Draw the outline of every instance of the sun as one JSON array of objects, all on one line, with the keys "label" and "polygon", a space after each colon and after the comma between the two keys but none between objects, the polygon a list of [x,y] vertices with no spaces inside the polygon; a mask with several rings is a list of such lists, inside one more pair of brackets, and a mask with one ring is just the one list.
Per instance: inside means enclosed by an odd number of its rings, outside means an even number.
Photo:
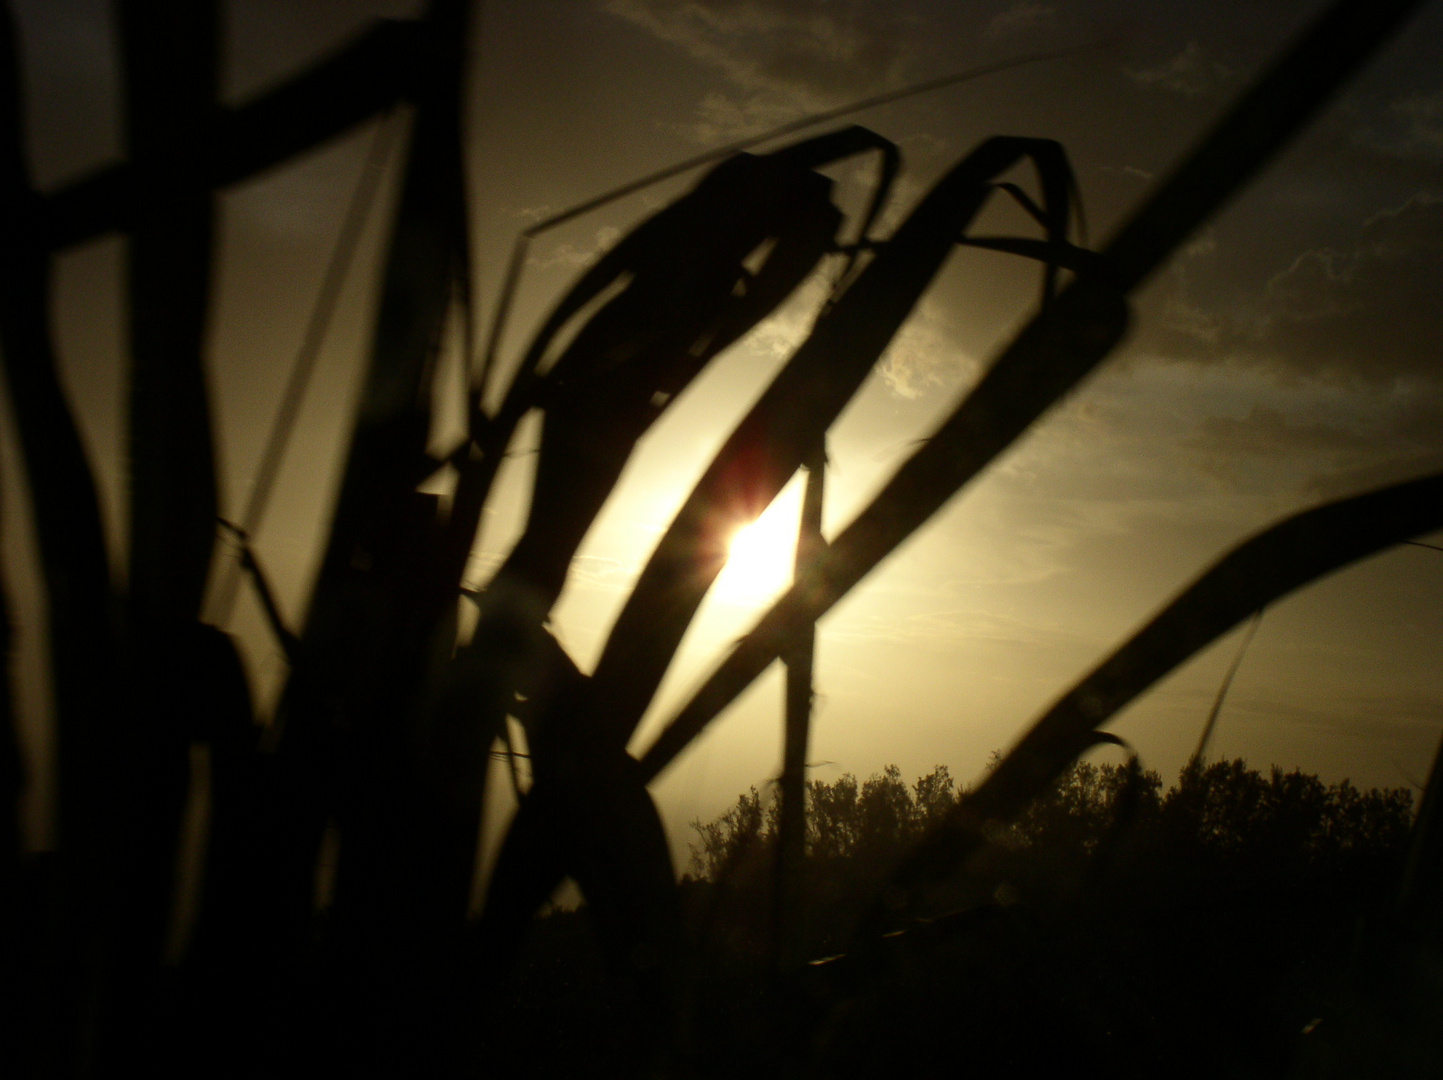
[{"label": "sun", "polygon": [[738,529],[729,542],[727,562],[715,584],[716,596],[727,603],[751,605],[774,599],[791,583],[797,538],[800,490],[793,484],[755,521]]}]

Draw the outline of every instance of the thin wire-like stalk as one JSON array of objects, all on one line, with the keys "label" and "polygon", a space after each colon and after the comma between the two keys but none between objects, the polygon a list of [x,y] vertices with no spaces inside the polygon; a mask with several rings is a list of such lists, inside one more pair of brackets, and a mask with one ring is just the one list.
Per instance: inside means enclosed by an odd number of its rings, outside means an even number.
[{"label": "thin wire-like stalk", "polygon": [[[1404,872],[1397,897],[1397,911],[1405,923],[1428,939],[1428,944],[1436,948],[1438,929],[1443,923],[1443,906],[1438,902],[1443,894],[1443,741],[1440,741],[1419,806]],[[1443,546],[1411,539],[1404,544],[1443,552]]]},{"label": "thin wire-like stalk", "polygon": [[1306,510],[1262,531],[1224,556],[1048,709],[957,809],[944,827],[926,841],[903,869],[900,880],[914,885],[954,868],[978,843],[977,829],[982,822],[1010,820],[1096,739],[1103,724],[1179,664],[1266,605],[1323,576],[1413,536],[1428,533],[1443,525],[1443,474],[1435,474]]},{"label": "thin wire-like stalk", "polygon": [[20,801],[24,778],[24,769],[15,717],[12,690],[11,663],[12,636],[9,604],[4,588],[0,585],[0,661],[5,662],[0,674],[0,917],[6,918],[7,926],[0,934],[0,946],[8,961],[9,929],[17,924],[18,914],[12,907],[12,884],[19,874],[21,845]]},{"label": "thin wire-like stalk", "polygon": [[[818,317],[811,333],[733,430],[663,534],[617,618],[593,673],[591,692],[599,716],[621,745],[631,738],[712,581],[724,563],[727,524],[750,520],[775,498],[858,391],[993,192],[992,180],[1019,163],[1030,160],[1038,169],[1047,206],[1057,212],[1057,226],[1046,248],[1066,250],[1064,217],[1071,174],[1060,145],[1050,140],[997,136],[983,142],[942,177],[867,264],[837,303]],[[1071,347],[1051,322],[1049,332],[1033,343],[1027,364],[1014,363],[1005,376],[993,371],[994,381],[1005,382],[1004,400],[1030,401],[1057,381],[1049,369],[1056,348]],[[786,595],[819,594],[805,573]],[[790,639],[792,628],[809,620],[802,615],[772,640],[779,649]],[[955,447],[934,452],[965,461],[976,461],[974,446],[959,456]],[[1016,434],[994,422],[986,432],[1008,441]],[[1091,336],[1083,338],[1088,350],[1096,346]],[[1096,304],[1082,308],[1090,317]]]},{"label": "thin wire-like stalk", "polygon": [[514,245],[487,341],[487,350],[481,361],[476,385],[478,394],[483,401],[493,371],[503,332],[526,259],[529,243],[537,236],[585,214],[656,184],[770,141],[880,106],[1036,63],[1065,58],[1083,52],[1091,45],[1066,49],[1032,53],[950,74],[851,102],[836,108],[809,115],[673,164],[574,205],[529,227],[519,235]]},{"label": "thin wire-like stalk", "polygon": [[1140,284],[1199,226],[1275,155],[1417,6],[1420,0],[1339,0],[1273,64],[1127,222],[1104,251],[1106,286],[1091,275],[1078,278],[1019,334],[941,428],[898,471],[884,489],[757,624],[669,724],[642,759],[647,776],[654,776],[776,658],[792,627],[821,616],[1054,403],[1097,366],[1121,336],[1120,296]]},{"label": "thin wire-like stalk", "polygon": [[[815,624],[810,623],[798,629],[793,647],[785,656],[786,672],[783,763],[779,783],[780,801],[774,905],[774,945],[778,969],[785,971],[794,968],[801,958],[799,941],[804,905],[801,887],[805,857],[806,818],[805,795],[805,770],[814,694]],[[825,449],[821,445],[806,464],[807,473],[795,558],[798,575],[825,544],[822,527],[825,486]]]},{"label": "thin wire-like stalk", "polygon": [[[253,481],[237,534],[245,538],[254,537],[261,524],[293,433],[303,400],[340,301],[344,285],[377,196],[400,127],[392,116],[383,120],[374,135],[354,191],[348,205],[285,388]],[[231,617],[240,575],[239,563],[226,562],[207,622],[224,627]]]},{"label": "thin wire-like stalk", "polygon": [[1259,608],[1252,618],[1233,658],[1226,671],[1216,694],[1197,744],[1185,767],[1188,772],[1201,766],[1206,749],[1214,730],[1228,691],[1263,617],[1263,609]]},{"label": "thin wire-like stalk", "polygon": [[[238,183],[310,150],[390,108],[412,90],[422,58],[424,35],[418,22],[381,19],[348,44],[289,81],[236,108],[218,107],[209,130],[187,140],[182,150],[194,158],[205,181],[214,189]],[[135,163],[127,161],[105,167],[42,197],[36,208],[46,247],[55,252],[112,231],[131,229],[141,182]]]},{"label": "thin wire-like stalk", "polygon": [[1443,919],[1440,915],[1440,897],[1443,893],[1443,741],[1440,741],[1420,803],[1406,862],[1396,901],[1396,909],[1405,923],[1422,932],[1435,934]]}]

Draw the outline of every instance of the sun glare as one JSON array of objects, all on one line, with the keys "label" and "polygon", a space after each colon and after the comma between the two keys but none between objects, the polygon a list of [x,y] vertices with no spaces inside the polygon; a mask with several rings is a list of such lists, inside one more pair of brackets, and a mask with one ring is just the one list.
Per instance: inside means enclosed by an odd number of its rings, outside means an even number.
[{"label": "sun glare", "polygon": [[727,562],[715,584],[718,599],[734,604],[754,604],[769,600],[781,593],[791,583],[799,515],[799,489],[793,484],[754,522],[739,529],[730,540]]}]

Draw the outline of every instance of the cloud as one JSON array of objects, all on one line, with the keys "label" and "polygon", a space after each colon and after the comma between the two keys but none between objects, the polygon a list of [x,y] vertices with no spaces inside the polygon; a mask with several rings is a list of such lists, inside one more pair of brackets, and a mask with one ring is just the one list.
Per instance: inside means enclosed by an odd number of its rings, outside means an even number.
[{"label": "cloud", "polygon": [[1353,245],[1322,247],[1304,252],[1267,283],[1265,316],[1258,345],[1299,369],[1330,373],[1344,371],[1362,379],[1387,380],[1407,375],[1436,379],[1443,354],[1437,283],[1443,276],[1443,196],[1421,191],[1396,208],[1376,214],[1363,223]]},{"label": "cloud", "polygon": [[925,297],[880,357],[878,371],[885,384],[898,396],[914,400],[930,389],[952,387],[978,368],[978,361],[963,350],[951,333],[952,325],[940,305]]},{"label": "cloud", "polygon": [[1344,253],[1329,247],[1308,250],[1298,256],[1289,267],[1269,280],[1267,287],[1268,296],[1287,318],[1302,321],[1338,315],[1358,309],[1359,301],[1346,298],[1349,284],[1355,276],[1360,259],[1359,252]]},{"label": "cloud", "polygon": [[[1138,321],[1138,343],[1151,355],[1266,368],[1282,377],[1385,386],[1397,382],[1420,382],[1438,391],[1443,373],[1443,327],[1436,282],[1443,280],[1443,193],[1420,191],[1401,203],[1365,218],[1355,229],[1333,236],[1332,242],[1298,252],[1244,295],[1218,302],[1207,287],[1218,274],[1201,260],[1212,253],[1193,246],[1172,262],[1159,287],[1140,300],[1144,309]],[[1236,264],[1238,252],[1229,251],[1218,272]]]},{"label": "cloud", "polygon": [[1180,441],[1181,448],[1189,452],[1193,466],[1233,490],[1260,493],[1303,490],[1315,494],[1341,473],[1354,473],[1362,462],[1376,467],[1379,445],[1350,426],[1293,415],[1271,405],[1254,404],[1248,413],[1240,417],[1221,415],[1205,416],[1192,435]]},{"label": "cloud", "polygon": [[1428,167],[1435,166],[1443,154],[1443,89],[1428,91],[1421,90],[1405,94],[1386,102],[1348,101],[1340,111],[1352,123],[1348,135],[1354,147],[1370,154],[1381,155],[1386,159],[1418,162]]},{"label": "cloud", "polygon": [[600,0],[602,9],[685,51],[696,61],[719,70],[734,87],[734,94],[710,93],[699,106],[697,123],[687,132],[698,141],[713,143],[751,133],[810,112],[824,109],[897,82],[902,65],[901,30],[906,15],[890,7],[856,0],[797,0],[783,5],[756,0]]},{"label": "cloud", "polygon": [[760,93],[738,99],[715,90],[706,94],[695,109],[695,120],[675,127],[687,140],[702,146],[723,144],[771,130],[797,118],[802,111],[794,102],[781,95]]},{"label": "cloud", "polygon": [[1209,227],[1185,244],[1167,267],[1167,285],[1163,290],[1157,321],[1160,327],[1193,343],[1209,347],[1215,346],[1222,340],[1225,328],[1222,320],[1195,301],[1193,281],[1195,263],[1216,253],[1217,242],[1215,233]]},{"label": "cloud", "polygon": [[1243,416],[1212,415],[1204,417],[1192,434],[1179,442],[1194,467],[1236,492],[1260,494],[1293,492],[1312,501],[1351,494],[1443,470],[1443,446],[1437,435],[1443,428],[1443,402],[1435,395],[1414,396],[1377,388],[1371,391],[1357,389],[1339,393],[1330,405],[1321,394],[1298,393],[1286,408],[1256,402]]},{"label": "cloud", "polygon": [[1057,10],[1055,6],[1030,0],[1018,0],[990,20],[984,32],[984,37],[993,38],[1015,35],[1052,25],[1055,21]]},{"label": "cloud", "polygon": [[1152,68],[1127,70],[1127,74],[1138,84],[1145,87],[1155,87],[1189,97],[1198,97],[1212,92],[1230,79],[1233,73],[1229,68],[1208,57],[1196,40],[1190,42],[1178,53]]},{"label": "cloud", "polygon": [[1443,151],[1443,89],[1426,94],[1413,94],[1392,103],[1390,111],[1403,128],[1406,146],[1437,152]]},{"label": "cloud", "polygon": [[835,271],[824,262],[824,271],[811,276],[770,316],[757,325],[744,340],[748,349],[775,360],[788,359],[810,334],[818,314],[830,294]]},{"label": "cloud", "polygon": [[1092,644],[1090,639],[1057,621],[1040,618],[1020,618],[977,607],[968,607],[908,612],[849,612],[848,617],[827,623],[824,632],[828,640],[881,641],[910,646],[924,645],[941,646],[951,651],[969,643],[1016,645],[1052,650],[1069,649]]},{"label": "cloud", "polygon": [[[1307,493],[1322,499],[1338,498],[1391,485],[1437,473],[1443,472],[1443,446],[1405,448],[1402,452],[1376,456],[1350,465],[1345,465],[1331,473],[1314,477],[1306,486]],[[1434,422],[1443,421],[1443,416],[1434,415]]]},{"label": "cloud", "polygon": [[1166,328],[1205,345],[1215,345],[1222,339],[1223,325],[1217,317],[1188,299],[1187,278],[1179,271],[1176,275],[1175,288],[1163,305],[1162,318]]},{"label": "cloud", "polygon": [[885,80],[897,62],[895,19],[878,10],[880,6],[855,1],[799,0],[782,6],[751,0],[604,0],[603,9],[641,26],[663,40],[674,43],[699,60],[721,69],[738,87],[749,90],[782,89],[822,97],[854,93],[858,82]]},{"label": "cloud", "polygon": [[1358,433],[1340,426],[1319,422],[1294,421],[1277,408],[1256,404],[1245,417],[1210,416],[1204,419],[1197,434],[1185,441],[1185,445],[1206,448],[1225,446],[1230,453],[1276,456],[1302,452],[1327,451],[1355,448],[1366,443]]},{"label": "cloud", "polygon": [[590,266],[606,251],[616,244],[621,232],[615,227],[604,226],[595,231],[592,244],[579,247],[571,242],[562,242],[553,246],[545,254],[533,253],[527,257],[527,266],[537,269],[559,268],[569,270],[579,270]]},{"label": "cloud", "polygon": [[549,203],[530,207],[524,207],[517,209],[504,211],[508,216],[524,222],[529,226],[534,225],[556,214],[559,208]]},{"label": "cloud", "polygon": [[1146,183],[1152,182],[1156,177],[1156,173],[1131,165],[1126,165],[1119,167],[1107,165],[1099,166],[1099,171],[1109,175],[1129,178]]}]

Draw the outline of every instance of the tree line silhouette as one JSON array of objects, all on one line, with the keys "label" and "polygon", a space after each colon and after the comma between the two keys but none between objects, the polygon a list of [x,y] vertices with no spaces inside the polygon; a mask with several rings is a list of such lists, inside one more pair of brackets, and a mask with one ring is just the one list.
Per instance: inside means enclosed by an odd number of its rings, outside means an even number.
[{"label": "tree line silhouette", "polygon": [[[1296,513],[1224,554],[1031,725],[978,787],[955,799],[943,773],[909,790],[897,776],[812,790],[816,821],[804,820],[814,623],[1105,360],[1127,331],[1130,293],[1264,166],[1420,1],[1338,0],[1280,55],[1097,252],[1081,247],[1073,171],[1059,141],[994,135],[956,162],[885,237],[874,235],[902,156],[886,137],[851,126],[750,153],[816,117],[664,171],[712,168],[581,276],[511,364],[497,354],[528,239],[605,203],[613,191],[523,234],[482,350],[466,349],[465,437],[438,456],[441,342],[478,342],[462,105],[477,6],[469,0],[430,0],[417,20],[381,21],[292,77],[237,105],[221,100],[222,8],[215,0],[122,0],[115,9],[126,157],[44,193],[31,185],[19,37],[8,5],[0,18],[0,346],[38,546],[55,722],[56,851],[23,852],[15,812],[27,776],[14,716],[0,702],[0,962],[20,1009],[0,1014],[0,1052],[21,1076],[535,1073],[561,1061],[575,1075],[606,1059],[619,1073],[876,1072],[886,1051],[927,1071],[1075,1050],[1130,1067],[1206,1039],[1153,1006],[1222,956],[1256,959],[1295,933],[1248,937],[1273,893],[1292,897],[1291,926],[1339,897],[1330,842],[1298,831],[1318,793],[1301,779],[1214,778],[1237,797],[1198,803],[1199,821],[1248,819],[1247,838],[1275,837],[1250,871],[1206,828],[1166,833],[1187,803],[1149,790],[1146,774],[1106,775],[1106,813],[1061,815],[1083,834],[1045,843],[1025,831],[1109,718],[1162,676],[1265,604],[1358,559],[1443,526],[1443,474],[1427,475]],[[357,404],[305,616],[286,626],[252,546],[374,184],[359,184],[248,504],[238,516],[222,506],[207,380],[218,193],[373,120],[396,127],[408,112]],[[639,437],[717,352],[767,315],[815,268],[832,288],[808,335],[728,438],[658,543],[589,674],[567,654],[546,622],[577,545]],[[826,434],[958,247],[981,247],[1038,263],[1042,289],[1036,312],[853,521],[823,542],[821,504]],[[789,666],[783,798],[774,824],[756,800],[720,830],[718,873],[677,883],[650,783],[775,660]],[[126,507],[107,507],[61,374],[51,311],[55,253],[113,232],[125,242]],[[637,756],[628,747],[740,524],[755,518],[800,468],[810,474],[796,580]],[[527,537],[488,586],[465,579],[479,524],[518,424],[535,409],[544,420]],[[214,580],[234,558],[291,666],[274,712],[259,719],[245,667]],[[471,907],[489,758],[520,720],[533,769],[478,911]],[[1443,849],[1432,783],[1404,875],[1412,927],[1439,926]],[[533,914],[568,876],[588,898],[586,910],[545,920],[540,945],[570,936],[590,968],[546,947],[516,967]],[[861,153],[881,159],[868,208],[846,220],[821,169]],[[1030,220],[1027,236],[974,234],[991,198],[1011,198]],[[1134,967],[1152,972],[1138,993],[1107,980]],[[129,527],[119,550],[103,525],[117,508]],[[1270,982],[1231,970],[1245,997]],[[446,500],[424,482],[443,473],[455,482]],[[460,611],[474,602],[481,618],[468,638]],[[1248,879],[1246,904],[1218,889]],[[1318,935],[1349,923],[1317,917]]]},{"label": "tree line silhouette", "polygon": [[[901,1070],[914,1075],[1057,1075],[1059,1070],[1127,1076],[1308,1076],[1359,1004],[1348,979],[1368,966],[1388,925],[1416,808],[1409,788],[1364,789],[1299,771],[1258,770],[1237,759],[1190,766],[1166,789],[1158,773],[1130,764],[1077,763],[1015,822],[996,833],[968,869],[928,897],[929,914],[893,938],[884,964],[858,964],[845,951],[868,904],[906,850],[954,809],[963,795],[943,765],[908,785],[895,765],[860,781],[853,775],[808,782],[803,930],[812,962],[779,985],[771,980],[773,893],[780,801],[753,787],[714,820],[693,823],[692,865],[681,883],[695,963],[687,991],[698,1056],[717,1077],[771,1060],[780,1074],[874,1076]],[[519,996],[500,1013],[491,1035],[495,1054],[531,1022],[554,1033],[546,1065],[560,1075],[601,1053],[628,1054],[598,955],[584,947],[588,913],[555,910],[537,923],[518,970]]]}]

